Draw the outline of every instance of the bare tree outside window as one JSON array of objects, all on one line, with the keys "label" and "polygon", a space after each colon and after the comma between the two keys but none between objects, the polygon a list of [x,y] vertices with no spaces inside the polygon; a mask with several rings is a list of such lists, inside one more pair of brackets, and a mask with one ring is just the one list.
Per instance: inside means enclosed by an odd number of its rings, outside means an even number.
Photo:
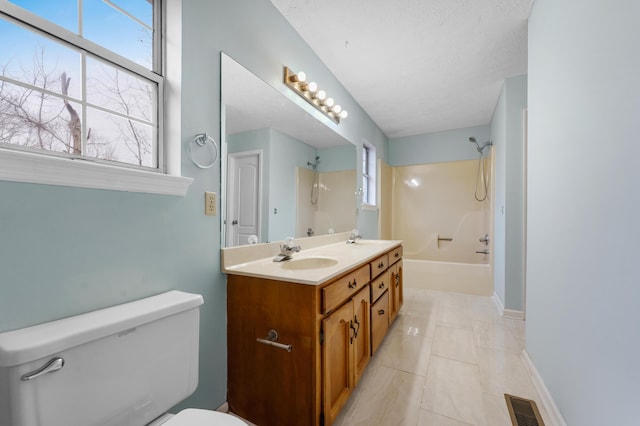
[{"label": "bare tree outside window", "polygon": [[[34,53],[31,67],[20,66],[22,76],[7,76],[19,81],[27,81],[34,85],[43,89],[42,91],[2,81],[0,89],[0,142],[51,151],[64,152],[72,152],[73,147],[64,129],[66,123],[62,116],[64,106],[57,97],[45,91],[52,91],[54,86],[60,86],[60,73],[56,70],[46,70],[44,66],[44,58],[45,54],[43,50],[38,50]],[[4,76],[9,64],[2,64]]]},{"label": "bare tree outside window", "polygon": [[[88,79],[87,97],[99,107],[88,113],[88,123],[82,123],[82,104],[73,101],[69,94],[73,84],[79,84],[56,66],[46,67],[46,52],[39,48],[34,54],[31,66],[19,65],[20,75],[7,75],[8,64],[2,64],[3,76],[16,82],[26,82],[25,86],[0,79],[0,143],[113,161],[135,164],[141,166],[155,166],[153,132],[149,123],[153,123],[153,85],[110,66],[100,64],[94,67],[97,71],[93,78]],[[82,141],[83,126],[86,135],[84,152]]]}]

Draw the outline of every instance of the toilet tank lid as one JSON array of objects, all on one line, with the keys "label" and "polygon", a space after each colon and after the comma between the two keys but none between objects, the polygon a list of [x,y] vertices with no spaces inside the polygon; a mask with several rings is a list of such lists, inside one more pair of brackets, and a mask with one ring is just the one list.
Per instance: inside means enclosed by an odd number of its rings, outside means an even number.
[{"label": "toilet tank lid", "polygon": [[58,353],[64,350],[117,333],[200,306],[204,302],[201,295],[172,290],[168,292],[122,304],[54,321],[16,330],[0,333],[0,367],[8,367],[18,365]]}]

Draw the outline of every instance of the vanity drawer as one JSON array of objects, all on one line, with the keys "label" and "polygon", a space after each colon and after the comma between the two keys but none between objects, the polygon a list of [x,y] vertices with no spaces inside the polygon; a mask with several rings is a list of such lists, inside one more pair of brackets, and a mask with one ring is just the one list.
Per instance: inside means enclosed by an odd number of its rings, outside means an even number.
[{"label": "vanity drawer", "polygon": [[371,328],[372,332],[371,341],[371,350],[373,356],[386,334],[389,326],[389,291],[385,291],[381,298],[371,306]]},{"label": "vanity drawer", "polygon": [[393,264],[402,258],[403,253],[403,249],[401,245],[388,253],[389,260],[389,264]]},{"label": "vanity drawer", "polygon": [[322,289],[322,314],[325,314],[335,308],[365,286],[369,281],[369,265],[367,264],[341,278],[330,284]]},{"label": "vanity drawer", "polygon": [[391,283],[391,276],[388,270],[380,276],[374,280],[371,284],[371,300],[375,301],[390,287]]},{"label": "vanity drawer", "polygon": [[371,272],[371,279],[372,279],[378,276],[387,269],[389,263],[387,253],[381,256],[370,262]]}]

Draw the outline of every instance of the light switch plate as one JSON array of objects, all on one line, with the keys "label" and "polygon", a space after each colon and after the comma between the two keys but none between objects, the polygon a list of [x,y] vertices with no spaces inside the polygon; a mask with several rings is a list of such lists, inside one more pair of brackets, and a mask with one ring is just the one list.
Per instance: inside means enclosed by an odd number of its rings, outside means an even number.
[{"label": "light switch plate", "polygon": [[216,202],[217,204],[217,197],[215,192],[205,192],[205,215],[211,216],[215,216],[217,213]]}]

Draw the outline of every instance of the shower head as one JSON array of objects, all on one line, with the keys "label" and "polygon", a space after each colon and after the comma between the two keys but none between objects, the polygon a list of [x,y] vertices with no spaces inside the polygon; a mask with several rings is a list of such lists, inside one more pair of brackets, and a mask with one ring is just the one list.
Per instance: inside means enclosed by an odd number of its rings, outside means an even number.
[{"label": "shower head", "polygon": [[469,137],[469,139],[468,139],[470,143],[474,143],[476,146],[477,151],[482,155],[483,153],[484,148],[489,147],[493,145],[491,141],[490,140],[486,142],[482,145],[478,144],[478,143],[475,137]]},{"label": "shower head", "polygon": [[320,157],[318,156],[316,156],[314,162],[307,162],[307,165],[311,167],[314,171],[317,170],[317,167],[320,161]]}]

